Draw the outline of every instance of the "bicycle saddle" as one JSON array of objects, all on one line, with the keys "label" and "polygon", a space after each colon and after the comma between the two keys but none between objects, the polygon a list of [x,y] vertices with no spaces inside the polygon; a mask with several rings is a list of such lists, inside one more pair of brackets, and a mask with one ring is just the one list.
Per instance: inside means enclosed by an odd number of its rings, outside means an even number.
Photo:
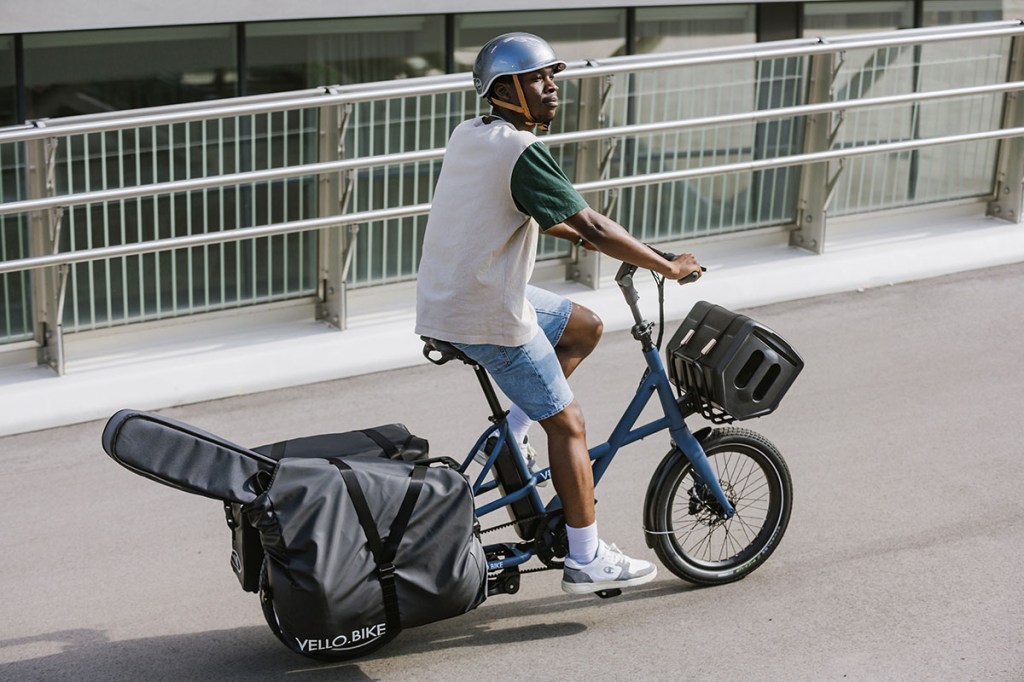
[{"label": "bicycle saddle", "polygon": [[[423,353],[424,357],[434,364],[438,365],[442,365],[454,359],[457,359],[468,365],[474,365],[478,364],[457,348],[448,342],[424,336],[420,336],[424,342]],[[439,354],[439,358],[432,357],[431,353],[435,353]]]}]

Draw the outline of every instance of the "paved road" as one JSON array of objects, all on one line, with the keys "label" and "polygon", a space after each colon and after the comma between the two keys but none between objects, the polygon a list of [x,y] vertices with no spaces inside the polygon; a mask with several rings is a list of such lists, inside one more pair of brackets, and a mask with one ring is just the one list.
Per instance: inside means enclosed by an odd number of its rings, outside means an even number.
[{"label": "paved road", "polygon": [[[1024,264],[947,278],[755,309],[753,316],[781,331],[803,353],[808,366],[777,414],[750,424],[777,443],[793,470],[796,506],[785,541],[767,564],[743,582],[712,589],[693,589],[663,570],[656,582],[610,601],[563,596],[554,572],[528,576],[516,597],[494,598],[469,615],[405,632],[374,657],[348,664],[322,665],[294,656],[278,643],[264,624],[255,595],[241,592],[227,564],[228,535],[217,503],[156,485],[114,465],[99,449],[100,422],[0,439],[2,519],[0,680],[467,680],[528,678],[592,680],[1024,680],[1024,504],[1021,497],[1024,463],[1021,388],[1024,384]],[[468,369],[423,367],[167,410],[173,416],[250,445],[306,433],[338,430],[400,420],[430,439],[434,453],[462,452],[485,415]],[[654,437],[625,451],[598,492],[602,536],[647,557],[638,523],[645,483],[667,445]],[[573,380],[595,436],[606,433],[640,374],[640,359],[628,334],[610,334]]]}]

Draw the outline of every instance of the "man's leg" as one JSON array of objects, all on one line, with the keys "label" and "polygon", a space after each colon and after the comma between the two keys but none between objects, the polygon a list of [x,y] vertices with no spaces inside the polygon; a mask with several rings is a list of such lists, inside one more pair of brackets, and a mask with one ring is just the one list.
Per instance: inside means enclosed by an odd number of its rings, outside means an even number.
[{"label": "man's leg", "polygon": [[[557,312],[553,313],[541,307],[541,303],[537,301],[538,318],[542,328],[554,347],[556,355],[565,377],[569,377],[583,360],[595,349],[603,333],[603,323],[597,314],[585,307],[575,303],[570,303],[571,307],[568,318],[558,334]],[[519,442],[523,442],[531,425],[532,421],[519,406],[514,403],[510,407],[508,422],[513,435]]]},{"label": "man's leg", "polygon": [[547,436],[552,479],[563,505],[567,524],[575,528],[584,528],[595,523],[593,471],[586,443],[585,423],[582,411],[574,399],[567,407],[557,414],[540,422]]},{"label": "man's leg", "polygon": [[616,548],[598,540],[595,520],[593,471],[586,445],[585,424],[582,412],[574,399],[567,407],[557,414],[540,422],[547,433],[553,481],[562,503],[569,539],[569,555],[565,561],[562,582],[563,591],[573,594],[583,594],[640,585],[653,580],[657,573],[656,567],[648,561],[628,558]]},{"label": "man's leg", "polygon": [[603,331],[603,322],[597,314],[583,306],[573,303],[571,313],[561,336],[555,345],[555,351],[566,377],[569,377],[578,366],[596,347],[601,338]]}]

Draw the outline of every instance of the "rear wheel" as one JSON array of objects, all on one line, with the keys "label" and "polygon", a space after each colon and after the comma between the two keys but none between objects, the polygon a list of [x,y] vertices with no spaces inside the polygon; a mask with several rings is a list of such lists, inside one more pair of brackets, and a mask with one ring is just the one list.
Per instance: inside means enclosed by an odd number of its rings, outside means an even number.
[{"label": "rear wheel", "polygon": [[656,554],[665,566],[680,578],[697,584],[710,585],[721,584],[741,579],[759,567],[777,547],[788,525],[792,501],[792,486],[789,472],[780,452],[766,439],[750,430],[729,427],[714,430],[702,443],[710,464],[727,498],[737,513],[727,520],[709,489],[695,480],[693,467],[684,456],[668,457],[665,464],[670,469],[655,472],[656,484],[649,499],[650,534]]},{"label": "rear wheel", "polygon": [[[301,646],[298,639],[282,627],[274,607],[273,590],[270,584],[268,563],[269,559],[265,557],[260,571],[259,592],[262,611],[268,625],[277,638],[286,646],[294,652],[306,657],[324,661],[342,661],[354,659],[368,654],[378,649],[393,639],[397,632],[387,636],[379,637],[362,646],[355,646],[348,648],[319,648],[308,650]],[[317,640],[318,644],[322,641],[326,644],[326,640]]]}]

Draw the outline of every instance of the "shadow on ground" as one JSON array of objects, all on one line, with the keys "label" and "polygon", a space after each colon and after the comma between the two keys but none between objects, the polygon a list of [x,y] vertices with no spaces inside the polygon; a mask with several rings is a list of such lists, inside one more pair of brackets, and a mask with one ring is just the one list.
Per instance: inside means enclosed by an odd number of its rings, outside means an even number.
[{"label": "shadow on ground", "polygon": [[[568,599],[561,596],[521,601],[511,597],[494,597],[477,610],[461,617],[401,632],[396,639],[377,652],[356,661],[324,663],[301,657],[287,650],[266,627],[250,627],[113,641],[101,630],[75,629],[0,641],[0,657],[12,662],[0,664],[0,680],[127,680],[140,681],[173,680],[254,680],[271,679],[322,680],[372,680],[359,665],[383,658],[395,658],[464,647],[481,647],[576,636],[586,632],[587,626],[573,619],[573,612],[595,606],[594,598]],[[616,602],[662,598],[688,588],[676,585],[671,587],[653,586],[624,593]],[[501,627],[505,616],[536,620],[533,624],[508,628]]]}]

